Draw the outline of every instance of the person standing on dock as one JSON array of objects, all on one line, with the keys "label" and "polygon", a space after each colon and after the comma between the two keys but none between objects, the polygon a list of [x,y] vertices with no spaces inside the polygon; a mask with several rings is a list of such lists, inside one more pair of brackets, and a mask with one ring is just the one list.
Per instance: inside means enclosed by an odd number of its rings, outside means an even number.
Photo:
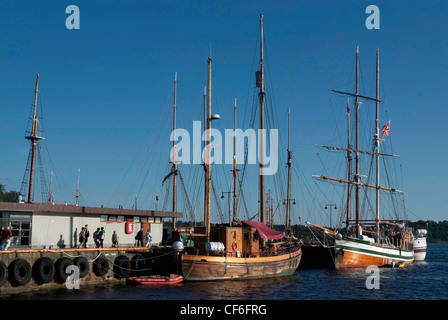
[{"label": "person standing on dock", "polygon": [[100,228],[97,228],[95,232],[93,233],[93,237],[95,245],[95,248],[98,248],[99,246],[99,236]]},{"label": "person standing on dock", "polygon": [[115,230],[113,231],[112,240],[112,247],[114,248],[118,248],[118,236]]},{"label": "person standing on dock", "polygon": [[11,228],[9,225],[5,230],[4,229],[1,236],[2,240],[2,250],[4,251],[8,250],[10,245],[11,245],[11,239],[12,235]]},{"label": "person standing on dock", "polygon": [[98,236],[99,238],[99,247],[104,248],[103,246],[103,242],[105,238],[105,232],[104,227],[101,227],[101,229]]},{"label": "person standing on dock", "polygon": [[90,235],[87,223],[85,226],[85,239],[84,246],[82,247],[86,248],[87,246],[87,242]]},{"label": "person standing on dock", "polygon": [[146,243],[146,247],[150,247],[152,237],[150,231],[150,229],[148,229],[145,235]]},{"label": "person standing on dock", "polygon": [[0,230],[0,250],[3,250],[4,241],[3,240],[3,234],[5,230],[6,229],[2,226]]},{"label": "person standing on dock", "polygon": [[79,235],[79,243],[78,248],[84,248],[85,246],[85,229],[83,226]]},{"label": "person standing on dock", "polygon": [[135,240],[137,240],[137,247],[143,246],[143,229],[140,229],[137,233],[135,237]]}]

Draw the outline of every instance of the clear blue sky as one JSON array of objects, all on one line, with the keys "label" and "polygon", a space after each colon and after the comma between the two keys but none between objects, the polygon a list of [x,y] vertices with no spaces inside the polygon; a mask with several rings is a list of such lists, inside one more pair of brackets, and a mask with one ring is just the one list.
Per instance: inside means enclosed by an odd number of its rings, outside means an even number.
[{"label": "clear blue sky", "polygon": [[[191,131],[193,120],[202,120],[202,95],[206,80],[207,57],[211,54],[213,61],[213,111],[221,114],[221,120],[215,124],[221,130],[233,127],[233,100],[238,98],[238,127],[247,129],[254,99],[253,74],[258,63],[259,14],[264,14],[268,70],[267,79],[273,90],[270,98],[275,111],[282,140],[279,152],[285,154],[287,108],[291,108],[291,131],[295,170],[302,177],[294,179],[293,198],[312,197],[326,188],[317,186],[311,175],[324,173],[323,165],[330,166],[327,152],[314,148],[315,144],[345,145],[345,98],[329,93],[328,89],[353,90],[355,46],[360,48],[361,94],[373,95],[375,91],[375,51],[380,48],[381,97],[387,102],[381,105],[381,125],[391,119],[391,135],[385,145],[393,141],[393,151],[401,156],[396,162],[401,165],[400,182],[405,192],[406,207],[412,212],[411,219],[446,220],[448,212],[445,199],[448,182],[447,120],[448,112],[446,105],[448,54],[448,3],[443,1],[190,1],[0,1],[0,29],[1,101],[0,132],[1,138],[0,181],[9,190],[20,190],[30,144],[24,138],[32,102],[36,74],[40,73],[40,89],[45,129],[45,147],[51,157],[51,166],[47,166],[47,175],[54,169],[53,186],[56,202],[74,203],[77,175],[80,168],[81,206],[132,206],[137,194],[139,208],[154,208],[156,194],[162,199],[165,192],[160,182],[169,171],[169,159],[174,73],[178,72],[178,126]],[[198,219],[202,220],[201,166],[183,166],[184,175]],[[376,4],[380,10],[380,30],[368,30],[365,25],[366,6]],[[327,211],[301,206],[306,200],[301,200],[293,216],[308,221],[320,220],[314,215],[328,215]],[[68,30],[64,24],[68,15],[64,10],[73,3],[80,9],[80,30]],[[215,168],[218,199],[229,186],[230,166]],[[251,212],[257,213],[257,180],[253,177],[247,188],[246,200]],[[340,194],[326,193],[318,202],[322,205],[326,203],[341,203]],[[227,216],[227,202],[223,201],[222,209]],[[374,107],[365,103],[363,111]],[[281,168],[284,177],[284,161],[282,157]]]}]

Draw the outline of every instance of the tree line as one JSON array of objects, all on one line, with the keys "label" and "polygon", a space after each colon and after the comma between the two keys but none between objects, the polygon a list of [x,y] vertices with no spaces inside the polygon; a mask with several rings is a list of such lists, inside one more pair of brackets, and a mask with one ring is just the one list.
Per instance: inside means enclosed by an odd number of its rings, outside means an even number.
[{"label": "tree line", "polygon": [[19,195],[19,192],[15,191],[6,191],[6,189],[5,185],[1,184],[0,185],[0,202],[16,202]]},{"label": "tree line", "polygon": [[444,242],[448,241],[448,222],[446,219],[445,221],[441,221],[437,222],[433,221],[426,221],[428,227],[427,231],[428,229],[427,241],[430,242]]}]

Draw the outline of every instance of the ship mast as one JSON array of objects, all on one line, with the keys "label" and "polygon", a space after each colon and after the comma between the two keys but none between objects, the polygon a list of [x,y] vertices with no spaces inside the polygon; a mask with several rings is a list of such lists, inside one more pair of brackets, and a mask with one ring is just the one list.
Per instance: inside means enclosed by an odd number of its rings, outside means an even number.
[{"label": "ship mast", "polygon": [[207,118],[207,141],[208,143],[205,150],[205,159],[204,163],[205,169],[205,184],[206,192],[205,190],[204,217],[204,221],[206,228],[206,244],[210,241],[210,197],[211,171],[210,157],[211,139],[211,123],[212,119],[211,110],[211,65],[212,61],[210,56],[208,59],[208,76],[207,99],[208,105]]},{"label": "ship mast", "polygon": [[[174,93],[173,116],[173,173],[174,171],[173,180],[173,197],[172,210],[173,212],[177,212],[177,174],[178,166],[176,156],[177,158],[176,141],[176,104],[177,82],[177,72],[175,73],[174,82]],[[172,227],[174,231],[176,227],[176,219],[177,218],[173,217],[172,222]]]},{"label": "ship mast", "polygon": [[76,192],[75,198],[76,200],[76,206],[80,205],[79,204],[79,183],[80,173],[80,169],[78,169],[77,183]]},{"label": "ship mast", "polygon": [[259,198],[260,206],[259,211],[260,222],[265,222],[265,195],[264,174],[263,170],[265,161],[264,156],[264,133],[263,135],[264,127],[264,107],[265,95],[264,72],[264,61],[263,44],[264,32],[263,19],[263,15],[260,15],[260,70],[256,72],[257,78],[257,87],[260,87],[259,96],[260,109],[259,116],[259,128],[261,135],[259,145]]},{"label": "ship mast", "polygon": [[[348,120],[348,148],[342,148],[326,146],[319,146],[331,150],[343,150],[347,151],[349,176],[347,180],[331,178],[330,177],[313,175],[313,178],[316,178],[349,184],[347,195],[347,215],[346,226],[348,227],[349,222],[350,204],[350,185],[354,185],[356,193],[356,234],[358,238],[360,235],[360,219],[359,196],[359,192],[360,186],[362,186],[376,189],[376,224],[379,240],[379,225],[380,221],[379,212],[379,203],[380,199],[379,192],[381,190],[385,190],[393,192],[403,193],[403,191],[392,188],[387,188],[379,186],[379,156],[387,156],[398,157],[397,155],[380,153],[379,150],[381,140],[379,136],[379,103],[384,101],[379,99],[379,49],[377,49],[376,76],[376,96],[375,98],[364,96],[359,94],[359,48],[357,45],[356,58],[356,93],[352,93],[335,90],[330,90],[330,91],[341,94],[355,97],[356,141],[356,145],[354,149],[350,146],[350,128],[349,115],[347,116]],[[376,120],[375,118],[376,131],[374,139],[375,146],[373,151],[364,151],[359,149],[359,98],[376,102]],[[367,184],[360,182],[359,161],[359,152],[376,156],[376,181],[375,185]],[[352,181],[351,176],[351,154],[353,151],[356,155],[355,159],[356,167],[356,172]]]},{"label": "ship mast", "polygon": [[[359,97],[358,99],[359,92],[359,46],[357,46],[356,57],[356,86],[355,107],[356,129],[356,151],[355,160],[356,168],[355,181],[358,183],[360,182],[359,161],[359,103]],[[355,184],[356,200],[356,234],[358,238],[360,234],[360,211],[359,213],[360,208],[360,204],[359,193],[360,189],[358,184]]]},{"label": "ship mast", "polygon": [[288,230],[289,226],[289,220],[290,220],[289,216],[290,212],[289,213],[290,205],[290,194],[291,174],[291,163],[292,153],[290,149],[290,108],[288,108],[288,140],[287,159],[288,175],[287,188],[286,209],[286,215],[285,230]]},{"label": "ship mast", "polygon": [[[347,111],[347,148],[348,174],[348,181],[351,181],[351,170],[352,172],[351,166],[352,158],[350,148],[351,150],[350,139],[350,114],[348,109]],[[346,220],[346,228],[348,229],[349,225],[350,215],[350,209],[351,189],[351,185],[347,183],[347,199]],[[349,108],[349,98],[347,98],[347,108]]]},{"label": "ship mast", "polygon": [[233,185],[234,183],[233,190],[233,221],[234,223],[237,219],[237,171],[238,173],[237,166],[236,145],[236,118],[237,112],[236,114],[237,106],[237,99],[235,99],[234,110],[234,127],[233,148],[233,154],[234,152],[233,159],[234,163],[233,164],[233,180],[234,178]]},{"label": "ship mast", "polygon": [[376,118],[375,122],[376,126],[375,140],[376,156],[376,210],[376,218],[377,240],[378,244],[380,240],[380,229],[379,225],[380,219],[380,197],[379,190],[380,192],[379,185],[379,149],[380,145],[379,130],[379,101],[378,103],[379,97],[379,49],[377,49],[376,62]]},{"label": "ship mast", "polygon": [[[203,147],[204,153],[203,158],[204,164],[203,162],[204,174],[204,214],[204,226],[207,226],[207,208],[206,204],[207,202],[207,198],[209,195],[208,191],[207,178],[207,139],[203,138],[204,142]],[[205,86],[204,85],[203,100],[204,117],[203,132],[205,133],[207,129],[207,87]]]},{"label": "ship mast", "polygon": [[51,171],[50,176],[49,191],[48,202],[51,203],[53,202],[52,187],[52,181],[53,171],[52,173]]},{"label": "ship mast", "polygon": [[31,162],[29,182],[28,195],[28,203],[32,203],[33,200],[32,197],[34,178],[34,174],[35,160],[38,140],[43,140],[44,138],[37,136],[37,124],[38,126],[37,107],[38,89],[39,81],[39,74],[37,74],[36,79],[33,114],[31,135],[24,137],[31,141]]}]

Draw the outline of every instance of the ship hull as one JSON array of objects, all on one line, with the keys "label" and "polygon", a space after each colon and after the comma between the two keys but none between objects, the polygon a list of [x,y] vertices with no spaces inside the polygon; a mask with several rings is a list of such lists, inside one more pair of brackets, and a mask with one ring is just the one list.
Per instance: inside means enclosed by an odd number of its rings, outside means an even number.
[{"label": "ship hull", "polygon": [[414,254],[413,250],[406,250],[394,247],[389,247],[373,244],[368,241],[352,238],[348,238],[340,240],[335,240],[335,269],[350,268],[361,268],[373,265],[380,267],[393,265],[398,262],[406,264],[411,264],[414,260]]},{"label": "ship hull", "polygon": [[247,257],[249,258],[240,257],[207,256],[201,255],[182,255],[180,263],[184,278],[188,281],[202,281],[225,280],[242,280],[286,276],[294,274],[300,262],[302,255],[301,249],[289,253],[276,256],[262,257]]},{"label": "ship hull", "polygon": [[426,251],[427,247],[426,238],[417,238],[415,239],[414,240],[414,257],[415,261],[424,261],[426,256]]}]

